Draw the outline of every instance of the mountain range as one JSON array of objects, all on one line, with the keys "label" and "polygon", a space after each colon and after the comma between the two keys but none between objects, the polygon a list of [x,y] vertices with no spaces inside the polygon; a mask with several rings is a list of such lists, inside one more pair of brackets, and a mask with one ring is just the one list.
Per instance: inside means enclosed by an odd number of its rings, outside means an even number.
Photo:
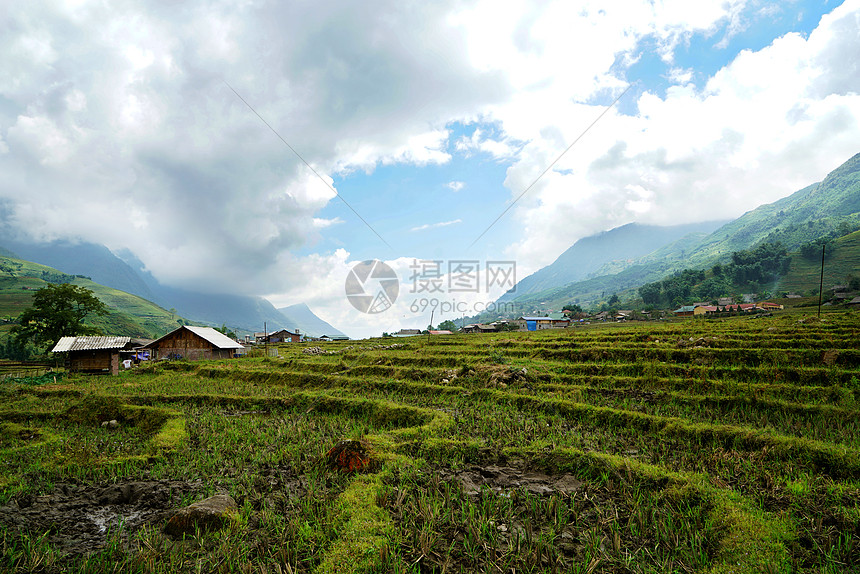
[{"label": "mountain range", "polygon": [[67,274],[88,276],[95,283],[135,295],[194,322],[220,326],[224,325],[241,334],[259,332],[265,330],[290,329],[312,336],[343,336],[343,333],[318,317],[304,303],[278,310],[266,299],[254,296],[202,293],[162,285],[131,252],[121,252],[119,256],[102,245],[61,241],[46,243],[31,243],[0,236],[0,247],[7,255],[48,266]]},{"label": "mountain range", "polygon": [[[773,203],[760,206],[729,222],[710,222],[680,226],[660,227],[631,224],[579,240],[553,263],[520,281],[515,288],[501,297],[498,302],[515,302],[519,314],[561,309],[566,303],[577,303],[584,307],[598,305],[616,293],[623,299],[634,299],[639,286],[687,268],[705,268],[729,260],[733,252],[749,249],[763,242],[781,242],[790,252],[828,235],[844,235],[860,227],[860,153],[832,171],[820,182],[809,185]],[[489,314],[482,314],[472,319],[489,320]]]}]

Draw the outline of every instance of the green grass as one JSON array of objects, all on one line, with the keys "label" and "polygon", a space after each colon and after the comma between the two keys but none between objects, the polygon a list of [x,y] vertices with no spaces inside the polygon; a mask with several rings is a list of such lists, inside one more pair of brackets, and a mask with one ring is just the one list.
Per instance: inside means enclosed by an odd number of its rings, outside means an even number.
[{"label": "green grass", "polygon": [[[303,355],[304,345],[283,345],[279,357],[150,365],[111,377],[70,377],[57,381],[0,381],[0,503],[50,493],[58,483],[100,484],[144,480],[200,481],[200,496],[226,490],[239,502],[239,517],[222,531],[196,535],[181,545],[164,537],[156,525],[114,540],[93,555],[62,556],[52,537],[0,528],[0,566],[26,570],[66,562],[70,571],[162,572],[182,571],[281,572],[842,572],[860,568],[860,364],[860,315],[843,312],[811,323],[789,314],[767,318],[596,326],[571,330],[411,339],[394,349],[379,341],[326,343],[327,355]],[[324,455],[337,441],[349,438],[370,443],[379,462],[368,474],[343,474],[330,470]],[[499,467],[551,478],[535,491],[519,483],[489,482],[474,492],[462,476],[489,477]],[[567,492],[552,486],[559,476],[579,484]],[[113,433],[100,425],[109,416],[122,422]],[[703,337],[709,344],[698,349],[687,342]]]}]

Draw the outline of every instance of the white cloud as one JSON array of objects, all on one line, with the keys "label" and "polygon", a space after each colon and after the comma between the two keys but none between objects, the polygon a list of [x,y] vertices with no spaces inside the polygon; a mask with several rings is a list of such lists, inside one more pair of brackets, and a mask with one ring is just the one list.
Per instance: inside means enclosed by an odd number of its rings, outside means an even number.
[{"label": "white cloud", "polygon": [[[5,204],[6,224],[40,238],[79,238],[133,251],[159,279],[178,285],[276,293],[290,276],[291,292],[338,314],[340,289],[327,286],[347,268],[349,253],[338,252],[302,259],[292,255],[341,221],[318,213],[335,198],[332,177],[360,170],[371,174],[379,165],[446,166],[454,155],[486,155],[508,167],[500,206],[519,195],[599,115],[604,104],[627,85],[626,67],[650,48],[671,64],[677,47],[699,34],[720,43],[748,25],[760,4],[741,0],[622,2],[600,5],[566,2],[380,3],[373,8],[350,2],[185,3],[181,5],[94,3],[64,4],[41,0],[10,4],[0,31],[0,200]],[[670,64],[666,94],[643,88],[634,117],[612,109],[509,213],[521,223],[506,253],[520,263],[520,274],[549,262],[581,236],[632,221],[668,223],[734,216],[806,185],[857,151],[860,78],[859,1],[849,0],[834,10],[808,38],[790,33],[761,50],[744,52],[700,86],[697,71]],[[326,181],[320,181],[224,84],[225,79]],[[476,126],[474,132],[450,142],[453,124]]]},{"label": "white cloud", "polygon": [[453,220],[422,225],[411,228],[411,231],[414,232],[427,230],[440,228],[458,224],[463,222],[460,218]]},{"label": "white cloud", "polygon": [[465,183],[461,181],[452,181],[445,185],[450,189],[455,192],[458,192],[465,188]]},{"label": "white cloud", "polygon": [[[630,117],[611,112],[559,163],[565,173],[549,173],[519,204],[514,216],[521,220],[525,231],[508,252],[526,267],[536,268],[549,263],[578,238],[631,221],[666,224],[736,217],[758,205],[776,200],[819,179],[857,152],[860,139],[860,38],[856,33],[860,19],[860,2],[851,1],[834,10],[807,39],[797,34],[785,35],[760,51],[742,51],[733,61],[713,76],[700,90],[680,76],[681,84],[669,89],[664,97],[647,91],[638,98],[639,116]],[[577,130],[586,120],[581,114],[595,114],[595,108],[583,110],[578,119],[574,106],[556,106],[553,113],[563,120],[551,122],[548,107],[533,106],[532,121],[501,122],[506,133],[530,141],[508,172],[506,184],[514,197],[551,159],[551,149],[561,149],[578,135]]]},{"label": "white cloud", "polygon": [[[456,267],[450,269],[449,261],[439,261],[437,267],[423,267],[424,262],[419,258],[403,257],[384,261],[393,269],[400,281],[398,295],[392,307],[380,313],[369,314],[358,311],[350,303],[345,292],[345,282],[350,269],[358,263],[346,250],[341,249],[329,255],[313,255],[293,262],[291,277],[298,279],[291,282],[286,291],[267,295],[277,308],[304,301],[319,316],[352,337],[380,336],[384,332],[395,332],[403,328],[426,328],[432,316],[434,326],[447,319],[457,320],[464,316],[471,316],[487,308],[508,288],[500,278],[497,284],[490,282],[489,290],[483,266],[478,273],[479,282],[477,290],[466,292],[451,290],[457,286]],[[431,286],[426,277],[433,277]]]}]

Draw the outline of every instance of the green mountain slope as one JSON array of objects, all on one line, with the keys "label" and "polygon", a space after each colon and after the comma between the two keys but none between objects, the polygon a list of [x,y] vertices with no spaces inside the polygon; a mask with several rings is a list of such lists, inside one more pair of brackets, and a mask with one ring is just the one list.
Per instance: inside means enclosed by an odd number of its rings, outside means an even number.
[{"label": "green mountain slope", "polygon": [[[825,291],[831,286],[839,284],[847,284],[850,277],[860,275],[860,230],[837,239],[833,242],[831,255],[825,259],[824,274],[824,287]],[[820,258],[808,259],[794,253],[788,273],[779,281],[779,290],[798,293],[814,291],[818,289],[821,278],[821,265]]]},{"label": "green mountain slope", "polygon": [[109,309],[109,315],[88,320],[88,323],[101,329],[105,334],[146,338],[157,338],[176,328],[183,319],[140,297],[96,283],[86,277],[65,274],[53,268],[24,260],[8,257],[0,257],[0,317],[4,318],[0,332],[8,332],[12,325],[11,320],[17,317],[23,310],[31,305],[34,291],[50,283],[58,283],[67,282],[90,289]]},{"label": "green mountain slope", "polygon": [[500,301],[511,300],[562,286],[594,276],[614,274],[630,266],[631,262],[669,244],[685,241],[689,244],[721,227],[726,221],[717,221],[671,226],[657,226],[632,223],[581,239],[563,253],[551,264],[517,282],[516,291],[510,291],[501,297]]},{"label": "green mountain slope", "polygon": [[728,260],[733,252],[749,249],[762,242],[781,241],[789,251],[795,251],[805,244],[838,230],[844,234],[860,226],[860,154],[857,154],[833,171],[820,183],[810,185],[776,202],[758,207],[701,239],[693,241],[681,240],[643,257],[622,272],[601,276],[515,297],[518,312],[559,309],[566,303],[577,302],[584,306],[600,304],[616,292],[622,299],[635,297],[635,288],[645,283],[656,281],[671,273],[690,268],[705,268]]}]

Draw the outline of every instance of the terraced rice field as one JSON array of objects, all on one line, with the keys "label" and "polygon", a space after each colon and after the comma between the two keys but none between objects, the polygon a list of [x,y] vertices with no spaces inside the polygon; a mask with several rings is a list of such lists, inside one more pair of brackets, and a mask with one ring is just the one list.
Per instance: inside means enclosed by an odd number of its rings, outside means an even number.
[{"label": "terraced rice field", "polygon": [[[88,571],[369,572],[860,572],[860,314],[828,315],[824,321],[786,317],[591,327],[545,332],[408,338],[281,346],[279,357],[152,365],[113,377],[70,378],[46,385],[8,384],[0,387],[0,569]],[[161,533],[166,511],[217,492],[227,492],[238,501],[239,515],[223,530],[174,539]],[[342,439],[360,440],[376,463],[360,472],[345,473],[329,467],[326,452]],[[41,504],[70,509],[74,500],[87,501],[82,515],[24,521],[9,519]],[[161,493],[156,504],[130,494],[112,498],[105,492],[127,484],[129,492]],[[100,426],[106,419],[118,419],[118,430]]]}]

